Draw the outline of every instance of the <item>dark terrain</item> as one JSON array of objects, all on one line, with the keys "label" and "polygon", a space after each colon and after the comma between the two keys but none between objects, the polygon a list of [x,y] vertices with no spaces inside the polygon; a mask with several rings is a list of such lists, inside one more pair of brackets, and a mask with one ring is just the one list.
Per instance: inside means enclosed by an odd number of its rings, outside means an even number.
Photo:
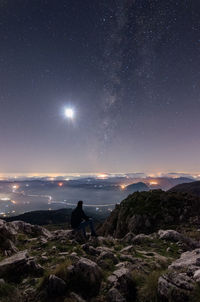
[{"label": "dark terrain", "polygon": [[182,185],[183,192],[172,190],[165,192],[161,190],[155,190],[147,192],[137,192],[130,195],[117,206],[98,230],[99,238],[90,238],[86,241],[80,233],[75,233],[69,229],[52,230],[39,226],[20,221],[6,222],[0,219],[0,302],[74,302],[93,301],[101,302],[105,301],[112,302],[194,302],[200,301],[200,263],[199,259],[200,247],[199,219],[200,215],[200,198],[192,192],[187,193]]}]

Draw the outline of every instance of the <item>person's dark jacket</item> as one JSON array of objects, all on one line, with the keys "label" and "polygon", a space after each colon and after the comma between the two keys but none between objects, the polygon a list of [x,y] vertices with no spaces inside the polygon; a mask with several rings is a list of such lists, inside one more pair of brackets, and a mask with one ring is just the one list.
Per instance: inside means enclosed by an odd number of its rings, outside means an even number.
[{"label": "person's dark jacket", "polygon": [[72,211],[71,218],[71,224],[72,228],[76,228],[79,227],[80,223],[84,220],[88,221],[87,220],[90,218],[86,215],[85,214],[82,208],[81,207],[77,207]]}]

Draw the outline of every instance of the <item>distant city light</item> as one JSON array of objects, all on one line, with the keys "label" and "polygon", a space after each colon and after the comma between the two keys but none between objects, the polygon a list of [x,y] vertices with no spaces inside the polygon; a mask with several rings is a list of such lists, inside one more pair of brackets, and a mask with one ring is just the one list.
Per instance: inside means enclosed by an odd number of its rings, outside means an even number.
[{"label": "distant city light", "polygon": [[121,184],[120,186],[123,191],[127,186],[125,184]]},{"label": "distant city light", "polygon": [[108,175],[106,174],[101,174],[97,175],[97,178],[102,179],[107,179],[108,177]]},{"label": "distant city light", "polygon": [[158,185],[158,182],[152,181],[148,184],[153,185]]}]

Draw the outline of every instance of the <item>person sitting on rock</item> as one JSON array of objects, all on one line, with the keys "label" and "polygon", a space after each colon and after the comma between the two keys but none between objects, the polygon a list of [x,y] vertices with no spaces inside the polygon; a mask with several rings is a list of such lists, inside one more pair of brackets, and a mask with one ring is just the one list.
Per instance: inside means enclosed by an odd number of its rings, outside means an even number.
[{"label": "person sitting on rock", "polygon": [[87,240],[86,231],[86,227],[89,226],[91,231],[91,236],[93,236],[97,237],[97,235],[94,229],[93,220],[93,219],[87,216],[84,212],[82,207],[83,205],[83,201],[78,201],[77,206],[72,212],[71,217],[71,225],[74,230],[82,230],[84,236]]}]

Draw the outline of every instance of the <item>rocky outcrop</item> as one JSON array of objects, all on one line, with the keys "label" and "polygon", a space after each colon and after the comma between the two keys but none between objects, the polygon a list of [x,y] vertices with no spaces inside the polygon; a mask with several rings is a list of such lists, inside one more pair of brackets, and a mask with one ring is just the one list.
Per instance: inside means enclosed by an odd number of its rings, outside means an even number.
[{"label": "rocky outcrop", "polygon": [[60,278],[54,275],[50,275],[48,279],[47,290],[49,296],[60,296],[64,295],[67,289],[66,284],[66,282]]},{"label": "rocky outcrop", "polygon": [[16,241],[16,237],[17,233],[14,227],[11,225],[2,220],[0,220],[0,249],[4,254],[5,256],[9,256],[13,253],[17,252],[18,251],[14,243]]},{"label": "rocky outcrop", "polygon": [[79,294],[84,298],[96,296],[99,292],[101,284],[102,278],[102,272],[98,265],[94,262],[86,258],[81,257],[74,265],[72,265],[68,270],[69,274],[70,286],[71,290],[74,291]]},{"label": "rocky outcrop", "polygon": [[46,229],[40,226],[34,225],[29,224],[22,221],[6,222],[4,220],[0,220],[0,249],[4,254],[5,256],[9,256],[14,253],[18,252],[18,250],[15,245],[17,241],[17,237],[19,233],[20,233],[31,236],[40,236],[42,240],[42,237],[45,241],[47,237],[49,240],[52,236],[50,232]]},{"label": "rocky outcrop", "polygon": [[186,252],[182,254],[180,258],[172,263],[168,268],[168,272],[159,278],[158,285],[158,294],[160,298],[168,302],[173,301],[181,302],[184,301],[189,301],[192,293],[196,285],[200,280],[200,249],[194,249],[196,250]]},{"label": "rocky outcrop", "polygon": [[190,226],[198,226],[200,222],[200,198],[197,196],[189,195],[179,192],[165,192],[161,190],[153,190],[148,192],[137,192],[130,195],[116,207],[99,230],[100,234],[106,236],[111,235],[117,238],[122,238],[129,233],[138,234],[148,234],[156,232],[160,229],[165,228],[178,227],[182,224]]},{"label": "rocky outcrop", "polygon": [[128,268],[123,267],[113,272],[113,274],[108,277],[108,281],[110,284],[110,288],[107,295],[107,300],[111,302],[119,301],[123,302],[125,301],[129,302],[133,301],[136,297],[136,286],[133,280],[133,278]]},{"label": "rocky outcrop", "polygon": [[159,230],[158,233],[160,239],[166,240],[174,242],[178,242],[182,244],[182,248],[183,246],[186,250],[189,249],[194,249],[200,247],[200,242],[198,242],[189,238],[178,232],[174,230]]},{"label": "rocky outcrop", "polygon": [[22,251],[10,257],[5,259],[0,262],[0,278],[5,278],[3,279],[15,282],[20,282],[21,278],[30,274],[31,275],[40,276],[43,272],[43,271],[42,267],[35,262],[34,258],[28,256],[28,255],[27,251]]},{"label": "rocky outcrop", "polygon": [[7,223],[8,224],[17,232],[20,232],[28,235],[35,236],[43,236],[49,238],[52,236],[50,232],[46,229],[40,226],[36,225],[32,225],[28,223],[21,221],[15,221]]}]

